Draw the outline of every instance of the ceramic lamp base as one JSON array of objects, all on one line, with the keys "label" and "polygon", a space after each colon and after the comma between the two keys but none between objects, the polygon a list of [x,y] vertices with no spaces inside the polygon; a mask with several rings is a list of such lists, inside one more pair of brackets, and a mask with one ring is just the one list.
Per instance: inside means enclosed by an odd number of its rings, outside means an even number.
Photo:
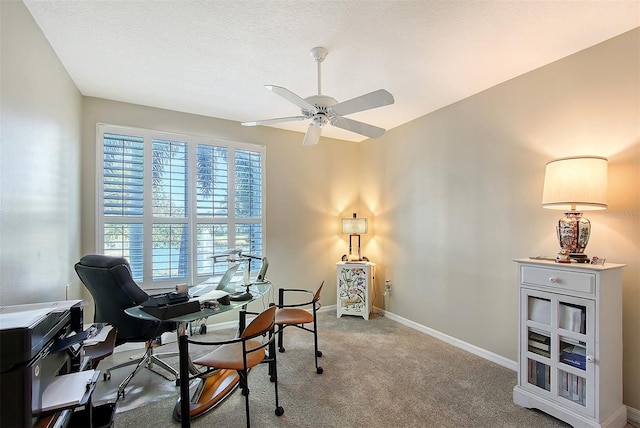
[{"label": "ceramic lamp base", "polygon": [[578,255],[583,254],[589,239],[591,226],[590,221],[582,216],[583,212],[571,211],[563,213],[566,214],[558,221],[557,228],[557,235],[561,249],[566,251],[572,255]]}]

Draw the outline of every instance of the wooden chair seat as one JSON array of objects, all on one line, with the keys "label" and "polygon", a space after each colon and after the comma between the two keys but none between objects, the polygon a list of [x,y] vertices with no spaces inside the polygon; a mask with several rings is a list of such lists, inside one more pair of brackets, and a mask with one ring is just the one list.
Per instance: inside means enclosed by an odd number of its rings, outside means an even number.
[{"label": "wooden chair seat", "polygon": [[276,311],[275,321],[276,325],[292,325],[301,324],[312,323],[314,319],[313,314],[308,311],[304,309],[296,308],[281,308]]},{"label": "wooden chair seat", "polygon": [[[242,343],[235,343],[230,344],[222,345],[211,352],[194,360],[194,364],[217,368],[223,368],[235,370],[244,370],[243,351]],[[254,352],[249,352],[259,347],[263,344],[256,340],[249,340],[245,342],[248,352],[246,356],[247,368],[251,368],[261,363],[265,357],[265,348],[258,349]]]}]

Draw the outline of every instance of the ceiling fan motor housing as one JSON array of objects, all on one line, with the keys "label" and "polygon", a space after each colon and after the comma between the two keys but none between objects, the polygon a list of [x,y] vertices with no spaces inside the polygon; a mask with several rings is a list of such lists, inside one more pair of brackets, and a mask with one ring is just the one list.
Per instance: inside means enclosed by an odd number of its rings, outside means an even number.
[{"label": "ceiling fan motor housing", "polygon": [[322,123],[317,123],[314,121],[315,124],[321,126],[327,123],[328,121],[333,115],[330,108],[338,103],[334,98],[328,96],[320,95],[316,95],[305,98],[308,103],[316,107],[316,111],[312,111],[304,109],[302,109],[302,114],[310,118],[313,118],[321,116],[325,119],[320,121]]}]

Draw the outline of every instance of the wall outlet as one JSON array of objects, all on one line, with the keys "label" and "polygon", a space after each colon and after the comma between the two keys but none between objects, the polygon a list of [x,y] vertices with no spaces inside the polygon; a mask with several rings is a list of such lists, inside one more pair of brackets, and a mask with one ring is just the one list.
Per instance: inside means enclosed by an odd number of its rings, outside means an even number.
[{"label": "wall outlet", "polygon": [[391,289],[392,285],[390,280],[385,280],[385,290],[391,291]]}]

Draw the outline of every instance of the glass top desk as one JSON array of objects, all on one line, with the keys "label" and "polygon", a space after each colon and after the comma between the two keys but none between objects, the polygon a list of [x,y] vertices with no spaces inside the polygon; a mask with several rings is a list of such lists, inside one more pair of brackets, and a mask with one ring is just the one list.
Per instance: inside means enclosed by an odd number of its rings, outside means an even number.
[{"label": "glass top desk", "polygon": [[[231,301],[229,305],[218,305],[214,308],[203,308],[199,311],[168,319],[162,321],[173,321],[178,323],[179,372],[180,378],[180,406],[176,405],[174,416],[181,421],[181,427],[190,427],[191,416],[196,416],[213,407],[223,400],[226,396],[236,388],[239,379],[236,371],[226,370],[221,370],[206,378],[205,390],[210,390],[211,394],[200,399],[197,403],[191,403],[189,395],[190,360],[189,356],[187,327],[188,323],[201,319],[242,308],[248,304],[259,299],[268,293],[271,288],[271,282],[252,283],[249,290],[253,298],[242,301]],[[142,310],[141,305],[124,310],[128,315],[137,318],[156,321],[161,321],[152,315]],[[214,385],[214,388],[207,388],[207,385]]]}]

